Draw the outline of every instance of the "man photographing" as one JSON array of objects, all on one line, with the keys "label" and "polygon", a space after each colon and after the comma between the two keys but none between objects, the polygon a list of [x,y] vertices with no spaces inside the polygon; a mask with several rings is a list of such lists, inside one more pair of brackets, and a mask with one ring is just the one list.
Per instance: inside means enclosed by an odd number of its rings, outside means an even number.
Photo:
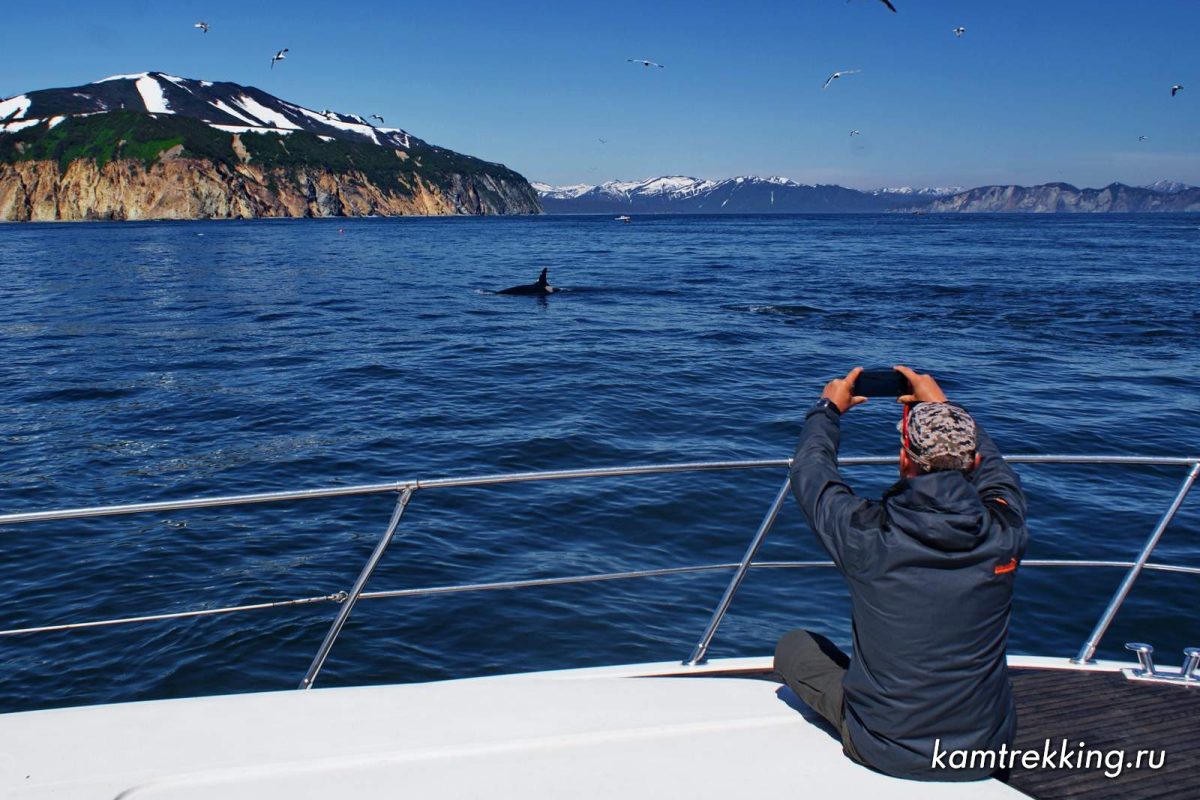
[{"label": "man photographing", "polygon": [[847,756],[893,776],[927,780],[974,780],[989,776],[985,769],[934,769],[935,741],[941,750],[995,750],[1013,743],[1017,718],[1006,666],[1006,642],[1015,572],[1026,547],[1025,502],[1018,478],[1001,457],[994,443],[962,407],[949,403],[934,378],[899,365],[894,369],[908,381],[908,392],[896,398],[902,403],[900,479],[877,501],[857,497],[837,470],[841,415],[868,399],[853,392],[863,368],[831,381],[807,416],[791,469],[792,489],[811,527],[845,579],[851,594],[854,656],[852,660],[825,637],[802,630],[788,631],[776,647],[775,668],[795,694],[839,730]]}]

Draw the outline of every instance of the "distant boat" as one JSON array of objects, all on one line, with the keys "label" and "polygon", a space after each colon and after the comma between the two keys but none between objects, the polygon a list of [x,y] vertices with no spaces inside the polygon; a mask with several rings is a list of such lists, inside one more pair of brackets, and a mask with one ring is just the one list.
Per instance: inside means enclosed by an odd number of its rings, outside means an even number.
[{"label": "distant boat", "polygon": [[631,222],[631,217],[627,215],[622,215],[615,218],[615,220],[627,224]]}]

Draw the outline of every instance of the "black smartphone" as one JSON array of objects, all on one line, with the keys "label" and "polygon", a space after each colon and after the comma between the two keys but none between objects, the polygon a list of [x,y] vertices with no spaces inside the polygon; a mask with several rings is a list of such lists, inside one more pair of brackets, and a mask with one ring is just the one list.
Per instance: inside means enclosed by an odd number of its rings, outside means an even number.
[{"label": "black smartphone", "polygon": [[906,377],[893,369],[864,369],[860,374],[851,392],[853,396],[876,397],[897,397],[910,393],[911,389]]}]

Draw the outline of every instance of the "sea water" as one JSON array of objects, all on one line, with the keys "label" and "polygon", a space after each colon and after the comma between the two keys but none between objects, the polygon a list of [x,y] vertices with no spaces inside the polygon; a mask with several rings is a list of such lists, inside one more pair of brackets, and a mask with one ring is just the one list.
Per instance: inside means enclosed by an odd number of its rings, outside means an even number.
[{"label": "sea water", "polygon": [[[0,513],[479,474],[702,460],[787,459],[822,384],[854,367],[905,363],[935,375],[1009,454],[1200,455],[1200,219],[1195,216],[643,216],[624,226],[607,217],[388,219],[3,225],[0,237]],[[388,523],[394,494],[24,525],[0,528],[0,629],[314,597],[348,589]],[[786,475],[771,469],[417,491],[368,590],[384,590],[737,562]],[[718,571],[599,584],[361,601],[317,682],[321,686],[416,681],[552,668],[684,659],[701,633],[731,573]],[[328,602],[244,614],[0,638],[0,710],[287,688],[298,684],[338,607]],[[1029,499],[1030,558],[1131,560],[1178,489],[1184,469],[1019,465]],[[747,578],[709,656],[769,655],[781,632],[802,624],[849,645],[848,595],[832,570],[758,569]],[[1073,656],[1121,579],[1120,569],[1021,568],[1009,647],[1015,652]],[[1116,657],[1131,638],[1155,643],[1159,660],[1178,664],[1180,647],[1200,644],[1192,607],[1199,577],[1148,571],[1138,583],[1098,654]],[[897,405],[877,397],[844,418],[843,455],[895,455]],[[758,559],[784,561],[825,559],[790,497]],[[1200,565],[1200,497],[1192,497],[1164,537],[1154,561]],[[878,496],[895,478],[895,467],[847,468],[846,478],[861,494]],[[493,290],[533,281],[544,266],[559,292],[545,298],[495,295]]]}]

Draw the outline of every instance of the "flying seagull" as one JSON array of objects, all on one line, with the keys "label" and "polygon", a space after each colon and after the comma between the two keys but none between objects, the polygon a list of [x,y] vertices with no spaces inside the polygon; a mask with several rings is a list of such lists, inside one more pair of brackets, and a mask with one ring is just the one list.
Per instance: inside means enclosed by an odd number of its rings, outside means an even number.
[{"label": "flying seagull", "polygon": [[[892,3],[888,0],[880,0],[884,5],[894,13],[896,13],[896,9]],[[848,4],[851,0],[847,0]]]},{"label": "flying seagull", "polygon": [[598,138],[598,141],[602,144],[606,144],[607,142],[607,140],[603,138]]},{"label": "flying seagull", "polygon": [[285,54],[290,51],[288,48],[284,48],[276,53],[271,60],[271,68],[273,69],[274,64],[276,61],[285,60]]},{"label": "flying seagull", "polygon": [[1184,89],[1184,85],[1177,84],[1171,87],[1171,95],[1174,97],[1179,91]]},{"label": "flying seagull", "polygon": [[384,118],[376,114],[372,114],[369,118],[376,119],[379,121],[380,125],[384,125]]},{"label": "flying seagull", "polygon": [[1139,135],[1138,140],[1139,142],[1148,140],[1149,138],[1150,137],[1143,135]]},{"label": "flying seagull", "polygon": [[631,58],[626,60],[628,62],[642,64],[645,67],[652,67],[664,68],[664,65],[655,62],[642,59],[635,59]]},{"label": "flying seagull", "polygon": [[207,22],[200,21],[200,22],[195,23],[193,27],[196,28],[201,29],[203,33],[207,33],[210,27]]},{"label": "flying seagull", "polygon": [[845,75],[861,72],[860,69],[836,71],[827,79],[822,88],[823,90],[828,88],[829,85],[835,80]]},{"label": "flying seagull", "polygon": [[953,29],[953,33],[958,37],[961,37],[966,30],[966,27],[960,26]]},{"label": "flying seagull", "polygon": [[850,137],[852,137],[856,135],[861,135],[860,131],[857,129],[855,129],[850,131]]}]

